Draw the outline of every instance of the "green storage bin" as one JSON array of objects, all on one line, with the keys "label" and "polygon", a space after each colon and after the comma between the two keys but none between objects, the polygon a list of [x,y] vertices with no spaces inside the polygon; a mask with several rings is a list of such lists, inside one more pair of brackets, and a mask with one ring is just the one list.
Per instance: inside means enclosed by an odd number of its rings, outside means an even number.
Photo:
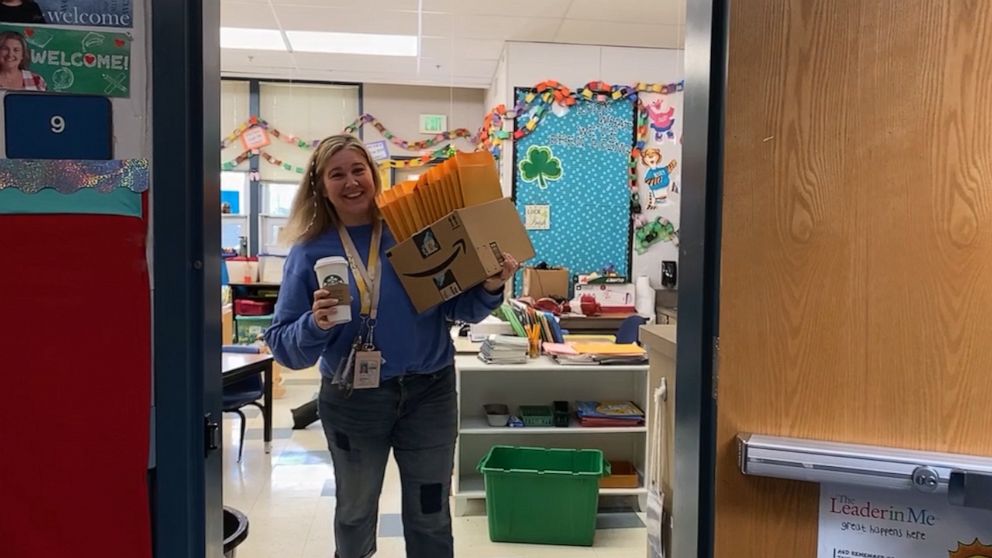
[{"label": "green storage bin", "polygon": [[526,427],[551,427],[553,424],[553,409],[549,406],[520,406],[519,411],[521,419]]},{"label": "green storage bin", "polygon": [[484,476],[490,541],[580,546],[592,546],[595,534],[598,501],[599,479],[609,474],[609,464],[599,450],[552,449],[501,446],[494,446],[479,464],[478,469]]},{"label": "green storage bin", "polygon": [[250,344],[255,343],[259,336],[263,334],[267,328],[271,325],[275,315],[265,315],[261,316],[235,316],[235,327],[236,331],[235,335],[237,344]]}]

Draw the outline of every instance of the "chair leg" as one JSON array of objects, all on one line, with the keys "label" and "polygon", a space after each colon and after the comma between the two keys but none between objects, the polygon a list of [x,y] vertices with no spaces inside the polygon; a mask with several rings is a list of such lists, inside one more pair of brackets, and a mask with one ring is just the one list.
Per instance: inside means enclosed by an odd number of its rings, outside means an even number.
[{"label": "chair leg", "polygon": [[245,440],[246,430],[246,417],[243,412],[239,409],[232,411],[239,415],[240,419],[240,434],[239,453],[237,462],[240,464],[242,461]]}]

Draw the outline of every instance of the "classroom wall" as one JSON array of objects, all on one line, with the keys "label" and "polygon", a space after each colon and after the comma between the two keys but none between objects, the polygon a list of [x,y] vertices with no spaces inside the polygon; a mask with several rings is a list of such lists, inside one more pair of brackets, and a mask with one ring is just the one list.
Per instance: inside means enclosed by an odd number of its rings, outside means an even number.
[{"label": "classroom wall", "polygon": [[[517,42],[508,42],[494,78],[494,85],[486,97],[491,101],[496,100],[512,107],[515,87],[529,87],[550,79],[574,89],[593,81],[603,81],[614,84],[657,83],[670,83],[682,80],[684,75],[683,50]],[[643,255],[633,254],[632,276],[647,275],[655,287],[660,287],[662,260],[678,261],[678,247],[670,242],[653,246]],[[505,195],[511,195],[513,166],[512,147],[508,147],[501,163],[501,178]],[[678,225],[677,215],[665,215]]]},{"label": "classroom wall", "polygon": [[[363,104],[364,112],[372,115],[397,136],[408,141],[428,140],[432,135],[419,133],[419,114],[441,114],[447,116],[448,129],[467,128],[475,135],[482,123],[482,118],[487,110],[485,103],[486,90],[481,89],[372,84],[365,84],[363,90],[364,99]],[[382,136],[372,125],[364,127],[364,141],[371,142],[382,140]],[[419,156],[423,151],[408,151],[390,143],[390,153],[394,156]],[[462,151],[473,151],[475,146],[469,139],[458,139],[453,144]]]}]

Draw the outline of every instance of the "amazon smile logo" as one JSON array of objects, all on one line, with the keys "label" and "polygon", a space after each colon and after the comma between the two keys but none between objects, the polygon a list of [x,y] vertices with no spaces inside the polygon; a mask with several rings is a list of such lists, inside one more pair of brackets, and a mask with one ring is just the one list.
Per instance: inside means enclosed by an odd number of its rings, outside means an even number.
[{"label": "amazon smile logo", "polygon": [[451,255],[438,265],[423,271],[411,273],[404,273],[405,276],[413,278],[420,278],[433,277],[439,274],[450,266],[458,257],[458,256],[467,252],[467,246],[464,239],[460,239],[455,241],[452,247],[453,251]]}]

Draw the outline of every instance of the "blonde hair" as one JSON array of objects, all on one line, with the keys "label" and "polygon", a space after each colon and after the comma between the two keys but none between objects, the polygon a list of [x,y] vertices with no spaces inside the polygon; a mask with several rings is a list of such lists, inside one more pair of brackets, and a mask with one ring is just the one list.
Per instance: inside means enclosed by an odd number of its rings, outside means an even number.
[{"label": "blonde hair", "polygon": [[[340,134],[326,138],[319,144],[310,158],[303,178],[292,203],[288,224],[283,230],[280,236],[281,243],[288,245],[312,240],[338,224],[337,212],[326,196],[323,180],[329,162],[332,157],[345,149],[351,149],[361,154],[368,165],[377,194],[383,189],[378,167],[365,146],[358,138],[347,134]],[[374,220],[378,215],[378,209],[373,201],[372,210]]]}]

